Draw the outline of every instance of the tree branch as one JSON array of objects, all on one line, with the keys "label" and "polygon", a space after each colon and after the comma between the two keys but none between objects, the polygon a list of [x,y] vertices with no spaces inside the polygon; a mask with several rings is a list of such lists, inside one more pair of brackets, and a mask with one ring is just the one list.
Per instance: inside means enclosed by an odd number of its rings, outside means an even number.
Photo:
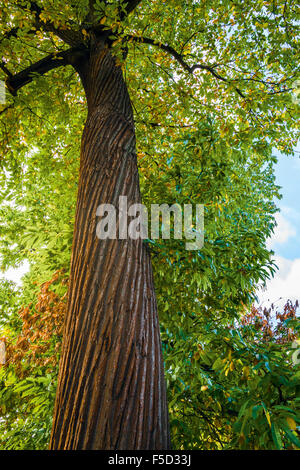
[{"label": "tree branch", "polygon": [[[216,66],[201,64],[195,64],[191,66],[184,60],[182,55],[177,52],[173,47],[164,44],[160,42],[147,37],[136,36],[130,35],[126,35],[125,39],[132,40],[136,42],[148,44],[157,47],[170,54],[182,67],[186,71],[191,74],[198,69],[205,70],[209,72],[216,78],[224,82],[229,83],[232,81],[220,75],[215,69]],[[239,88],[235,87],[236,92],[243,98],[247,98],[246,97]]]},{"label": "tree branch", "polygon": [[68,29],[63,29],[57,28],[50,22],[44,22],[40,17],[43,10],[42,8],[38,6],[36,2],[30,0],[25,6],[21,1],[21,3],[17,0],[15,5],[23,10],[28,11],[28,10],[33,14],[35,18],[35,22],[34,26],[38,29],[54,33],[65,42],[71,46],[76,46],[84,41],[84,35],[79,31]]},{"label": "tree branch", "polygon": [[29,66],[29,67],[14,75],[9,76],[6,81],[7,87],[11,94],[16,95],[17,91],[24,86],[29,83],[34,79],[34,74],[44,75],[44,74],[53,69],[70,64],[74,66],[78,60],[84,58],[87,52],[87,50],[84,46],[80,46],[75,48],[71,48],[65,51],[58,53],[53,53],[33,64]]},{"label": "tree branch", "polygon": [[[118,9],[119,17],[120,21],[121,21],[125,18],[140,4],[142,0],[131,0],[127,1],[122,0],[118,2],[120,3],[126,3],[125,8],[121,9],[121,4]],[[87,24],[87,30],[97,29],[98,25],[96,24],[95,23],[95,5],[96,1],[94,0],[89,0],[89,9],[88,13],[85,18],[83,25]]]},{"label": "tree branch", "polygon": [[126,2],[128,3],[127,4],[125,8],[125,12],[123,12],[120,14],[120,18],[121,20],[125,18],[127,16],[140,4],[142,0],[130,0]]},{"label": "tree branch", "polygon": [[0,115],[4,114],[7,110],[12,108],[14,106],[10,104],[11,105],[9,105],[2,110],[0,111]]},{"label": "tree branch", "polygon": [[0,44],[4,41],[2,40],[9,39],[11,37],[17,37],[17,33],[19,28],[16,27],[11,29],[10,30],[3,34],[3,35],[0,40]]},{"label": "tree branch", "polygon": [[12,77],[14,75],[6,68],[6,64],[2,61],[0,64],[0,67],[3,71],[8,77]]}]

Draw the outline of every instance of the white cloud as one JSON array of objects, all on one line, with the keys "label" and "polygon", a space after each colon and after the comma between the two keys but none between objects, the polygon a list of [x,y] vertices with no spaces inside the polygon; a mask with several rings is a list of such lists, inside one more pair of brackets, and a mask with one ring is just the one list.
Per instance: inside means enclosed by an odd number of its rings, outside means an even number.
[{"label": "white cloud", "polygon": [[267,248],[269,249],[273,249],[275,245],[279,244],[283,244],[287,242],[290,238],[296,236],[296,230],[293,226],[287,219],[287,218],[282,215],[282,213],[277,213],[275,219],[276,217],[277,226],[276,226],[273,234],[267,241]]},{"label": "white cloud", "polygon": [[26,274],[29,270],[29,264],[26,260],[19,268],[10,268],[4,273],[3,277],[8,280],[10,280],[14,282],[18,285],[20,286],[21,284],[21,280],[24,274]]},{"label": "white cloud", "polygon": [[285,215],[289,220],[293,220],[293,222],[298,222],[300,217],[300,212],[294,207],[290,207],[285,205],[281,205],[280,207],[281,213]]},{"label": "white cloud", "polygon": [[291,260],[275,255],[274,260],[279,269],[272,280],[268,281],[265,289],[258,291],[259,303],[270,304],[276,301],[276,305],[281,306],[285,304],[288,299],[293,301],[300,300],[300,258]]}]

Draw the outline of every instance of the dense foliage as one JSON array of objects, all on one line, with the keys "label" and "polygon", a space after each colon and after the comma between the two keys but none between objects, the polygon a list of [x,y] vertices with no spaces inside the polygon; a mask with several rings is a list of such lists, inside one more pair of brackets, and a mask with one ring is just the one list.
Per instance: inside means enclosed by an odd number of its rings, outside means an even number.
[{"label": "dense foliage", "polygon": [[[224,448],[283,449],[300,447],[299,436],[299,365],[292,361],[291,347],[299,329],[296,306],[288,303],[283,312],[257,310],[252,306],[258,282],[264,282],[274,273],[275,267],[265,243],[275,226],[276,198],[280,197],[273,170],[276,159],[272,154],[274,148],[290,154],[298,138],[299,106],[293,98],[293,88],[298,74],[296,5],[291,1],[154,1],[141,3],[131,15],[121,21],[116,6],[122,1],[95,2],[95,15],[102,27],[109,29],[115,53],[123,69],[135,112],[139,169],[144,203],[202,203],[205,207],[205,244],[201,251],[186,251],[184,240],[149,240],[154,268],[168,387],[173,448],[219,449]],[[7,101],[0,110],[0,191],[1,267],[3,271],[27,260],[31,267],[20,288],[3,279],[0,285],[0,336],[6,339],[8,363],[0,369],[0,447],[4,449],[38,449],[47,447],[50,430],[71,249],[81,135],[86,113],[84,94],[77,75],[71,66],[57,68],[42,76],[34,74],[31,81],[15,95],[7,95]],[[51,53],[60,54],[66,47],[54,30],[73,28],[88,41],[87,1],[64,2],[4,0],[0,16],[1,80]],[[42,10],[38,17],[32,6],[37,4]]]}]

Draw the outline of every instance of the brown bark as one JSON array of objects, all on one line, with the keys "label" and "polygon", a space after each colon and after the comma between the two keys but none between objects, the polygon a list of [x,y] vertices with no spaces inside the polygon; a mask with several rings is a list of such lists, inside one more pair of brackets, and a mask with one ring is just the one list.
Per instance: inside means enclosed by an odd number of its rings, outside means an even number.
[{"label": "brown bark", "polygon": [[118,206],[119,195],[128,196],[128,206],[141,201],[135,147],[135,135],[131,104],[121,70],[116,64],[109,51],[100,42],[93,49],[89,58],[78,67],[86,92],[88,107],[88,115],[82,139],[80,174],[72,257],[68,311],[65,323],[63,344],[50,449],[169,449],[168,415],[158,320],[150,257],[142,240],[99,240],[96,235],[96,211],[99,204],[108,203]]}]

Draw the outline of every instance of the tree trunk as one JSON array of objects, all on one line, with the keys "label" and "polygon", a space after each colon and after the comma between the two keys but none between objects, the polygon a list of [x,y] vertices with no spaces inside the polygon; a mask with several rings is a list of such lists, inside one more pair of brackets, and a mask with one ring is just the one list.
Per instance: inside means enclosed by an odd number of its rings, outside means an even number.
[{"label": "tree trunk", "polygon": [[109,50],[98,41],[87,60],[77,66],[85,88],[88,106],[88,115],[82,139],[79,185],[72,255],[68,308],[66,318],[50,449],[168,449],[170,445],[166,394],[157,311],[150,256],[141,239],[111,240],[99,240],[96,235],[97,216],[96,211],[99,204],[108,203],[118,207],[119,196],[127,196],[129,205],[141,202],[135,147],[135,135],[132,109],[121,69],[117,66]]}]

